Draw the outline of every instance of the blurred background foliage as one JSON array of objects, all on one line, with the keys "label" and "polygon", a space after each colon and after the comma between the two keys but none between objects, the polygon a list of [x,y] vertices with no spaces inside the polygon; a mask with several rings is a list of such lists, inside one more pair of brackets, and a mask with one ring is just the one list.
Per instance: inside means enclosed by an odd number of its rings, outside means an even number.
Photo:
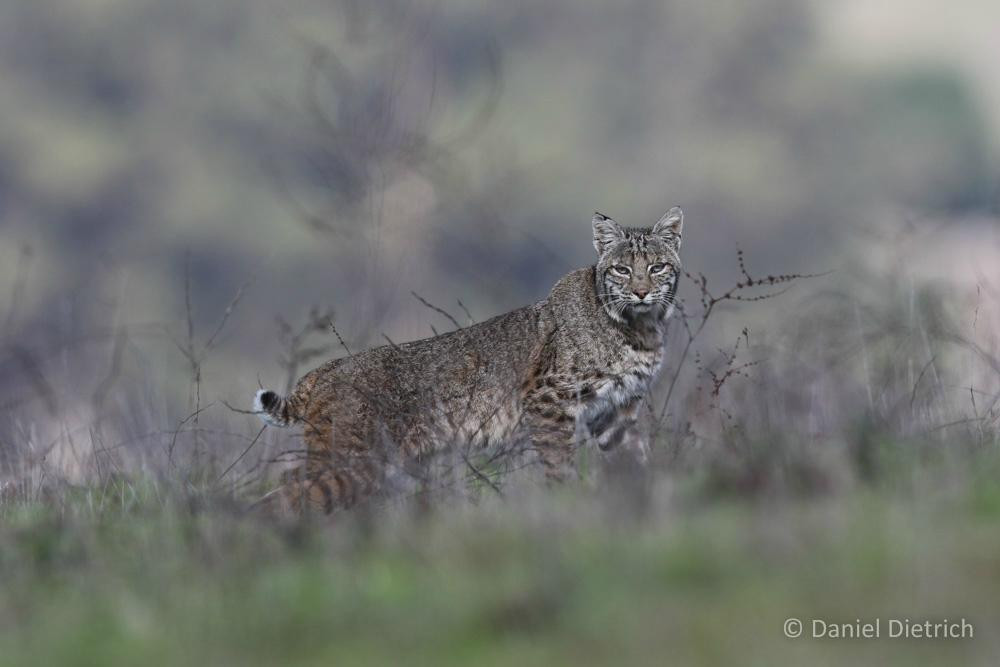
[{"label": "blurred background foliage", "polygon": [[[766,271],[807,271],[840,267],[844,253],[885,221],[911,216],[961,222],[998,214],[1000,84],[987,65],[997,52],[984,29],[1000,12],[986,1],[964,4],[959,17],[940,18],[929,3],[868,3],[736,2],[545,2],[296,0],[278,5],[260,0],[90,1],[38,0],[0,5],[0,281],[11,286],[27,271],[8,325],[36,343],[48,332],[149,324],[148,335],[184,336],[186,261],[195,330],[209,332],[241,284],[252,278],[204,382],[239,397],[259,378],[280,383],[274,316],[301,323],[310,305],[334,308],[339,327],[354,346],[428,336],[433,315],[409,295],[412,289],[449,309],[460,298],[478,320],[542,297],[557,277],[591,260],[589,218],[596,208],[626,224],[648,224],[673,203],[685,206],[687,268],[713,275],[736,275],[732,257],[737,243]],[[153,363],[183,369],[185,361],[165,345]]]},{"label": "blurred background foliage", "polygon": [[[944,7],[929,0],[510,1],[454,0],[27,0],[0,3],[0,378],[0,614],[0,664],[361,663],[491,664],[634,663],[800,664],[943,664],[996,662],[1000,440],[1000,69],[1000,3],[972,0]],[[686,209],[684,266],[708,277],[710,294],[683,280],[684,313],[671,327],[669,365],[650,401],[654,448],[642,470],[581,453],[582,482],[548,490],[511,474],[501,499],[475,481],[304,524],[278,525],[242,511],[298,440],[224,406],[246,407],[258,381],[276,389],[344,347],[326,327],[329,313],[350,349],[430,335],[454,325],[414,297],[414,292],[467,323],[543,298],[556,278],[593,260],[589,222],[595,208],[629,225],[649,224],[674,203]],[[975,642],[789,642],[779,629],[789,615],[846,621],[883,617],[972,619]],[[750,277],[789,294],[752,303],[719,298]],[[799,272],[824,276],[774,283],[765,277]]]}]

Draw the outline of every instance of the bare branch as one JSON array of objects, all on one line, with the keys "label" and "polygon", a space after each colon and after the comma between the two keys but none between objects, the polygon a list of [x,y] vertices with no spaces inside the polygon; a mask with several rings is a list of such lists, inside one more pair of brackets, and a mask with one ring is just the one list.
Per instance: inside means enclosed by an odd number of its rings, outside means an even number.
[{"label": "bare branch", "polygon": [[264,424],[250,443],[242,452],[223,472],[218,478],[216,482],[221,482],[224,477],[238,464],[253,447],[257,442],[267,427],[267,424]]},{"label": "bare branch", "polygon": [[411,295],[428,308],[440,314],[448,319],[455,327],[457,329],[463,328],[451,314],[441,308],[430,303],[414,291],[411,291]]},{"label": "bare branch", "polygon": [[475,324],[475,320],[472,316],[470,312],[463,303],[461,299],[457,299],[458,306],[460,307],[468,319],[470,324]]}]

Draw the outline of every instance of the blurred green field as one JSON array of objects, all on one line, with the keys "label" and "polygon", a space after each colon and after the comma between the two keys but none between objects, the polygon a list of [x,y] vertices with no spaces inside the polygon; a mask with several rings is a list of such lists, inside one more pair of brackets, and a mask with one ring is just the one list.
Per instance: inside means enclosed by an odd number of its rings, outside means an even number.
[{"label": "blurred green field", "polygon": [[[44,403],[9,414],[0,435],[0,665],[512,664],[879,665],[995,664],[1000,647],[1000,344],[994,333],[1000,314],[988,281],[977,290],[856,271],[858,283],[880,285],[878,292],[819,290],[806,293],[768,333],[744,333],[733,348],[686,355],[684,342],[711,313],[685,312],[669,346],[676,354],[650,401],[651,457],[646,467],[583,446],[578,458],[580,481],[546,487],[514,458],[497,463],[495,492],[446,456],[365,506],[322,519],[280,522],[246,510],[301,445],[296,430],[261,429],[259,420],[192,386],[195,409],[175,407],[157,397],[158,375],[124,377],[113,391],[94,390],[92,402],[46,416]],[[837,624],[897,620],[970,622],[975,636],[962,639],[838,639],[810,637],[813,619]],[[51,386],[80,387],[76,379],[108,376],[63,371],[49,375]],[[789,617],[805,623],[805,637],[787,638],[782,627]]]},{"label": "blurred green field", "polygon": [[[585,485],[519,493],[516,498],[418,511],[404,507],[340,517],[338,521],[283,524],[244,514],[195,490],[177,496],[153,484],[111,483],[107,487],[69,490],[58,502],[5,504],[0,529],[0,663],[7,665],[300,664],[582,664],[898,664],[902,665],[995,664],[1000,626],[1000,479],[994,451],[959,467],[910,461],[888,482],[821,499],[707,499],[693,483],[657,482],[648,500],[625,512],[609,489]],[[844,622],[877,618],[966,619],[975,627],[974,639],[788,639],[781,628],[788,617]]]}]

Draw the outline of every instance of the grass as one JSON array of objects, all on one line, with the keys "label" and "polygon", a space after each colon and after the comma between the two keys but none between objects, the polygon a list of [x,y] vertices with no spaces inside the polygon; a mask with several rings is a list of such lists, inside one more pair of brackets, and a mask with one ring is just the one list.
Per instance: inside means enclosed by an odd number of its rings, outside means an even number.
[{"label": "grass", "polygon": [[[840,664],[849,660],[872,664],[989,663],[998,646],[1000,583],[1000,479],[993,454],[983,454],[959,485],[940,469],[922,482],[938,490],[865,487],[846,495],[812,500],[710,500],[699,484],[655,483],[652,501],[630,513],[586,485],[545,492],[544,502],[530,488],[522,500],[491,500],[419,513],[400,505],[372,517],[343,515],[339,522],[274,523],[234,511],[204,495],[181,498],[147,486],[121,485],[99,511],[92,490],[77,490],[57,503],[7,505],[0,530],[0,664],[456,664]],[[852,623],[856,618],[969,619],[976,631],[974,639],[902,640],[787,639],[781,631],[787,617]]]},{"label": "grass", "polygon": [[[108,354],[65,355],[82,367],[46,365],[26,344],[17,349],[40,394],[61,410],[26,403],[0,420],[0,664],[173,665],[376,664],[656,664],[993,664],[1000,651],[1000,377],[999,300],[891,278],[811,292],[768,332],[701,335],[711,314],[759,300],[754,290],[798,277],[752,278],[740,257],[741,284],[713,295],[697,276],[668,347],[677,351],[649,406],[655,438],[650,465],[641,469],[587,450],[581,453],[582,482],[543,488],[529,474],[486,470],[495,485],[457,485],[421,499],[392,498],[382,506],[338,514],[331,520],[275,521],[244,510],[268,482],[268,464],[302,447],[294,434],[262,431],[255,417],[223,410],[224,397],[202,396],[201,365],[218,332],[197,346],[190,326],[187,341],[175,341],[193,376],[188,408],[156,398],[159,385],[116,361],[109,370],[93,367]],[[809,637],[812,619],[835,623],[901,620],[945,620],[971,622],[975,635],[967,639],[837,639]],[[317,311],[303,328],[283,327],[289,374],[306,362],[327,323]],[[69,403],[84,377],[104,378],[89,405]],[[782,629],[786,618],[802,619],[806,636],[788,639]]]}]

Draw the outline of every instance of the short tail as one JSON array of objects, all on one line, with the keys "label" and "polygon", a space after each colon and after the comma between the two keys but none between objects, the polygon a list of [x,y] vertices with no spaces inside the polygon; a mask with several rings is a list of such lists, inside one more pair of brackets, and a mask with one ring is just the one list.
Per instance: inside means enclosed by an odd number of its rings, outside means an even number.
[{"label": "short tail", "polygon": [[255,396],[253,410],[266,424],[282,427],[287,426],[293,422],[295,418],[288,399],[278,395],[275,391],[260,389]]}]

